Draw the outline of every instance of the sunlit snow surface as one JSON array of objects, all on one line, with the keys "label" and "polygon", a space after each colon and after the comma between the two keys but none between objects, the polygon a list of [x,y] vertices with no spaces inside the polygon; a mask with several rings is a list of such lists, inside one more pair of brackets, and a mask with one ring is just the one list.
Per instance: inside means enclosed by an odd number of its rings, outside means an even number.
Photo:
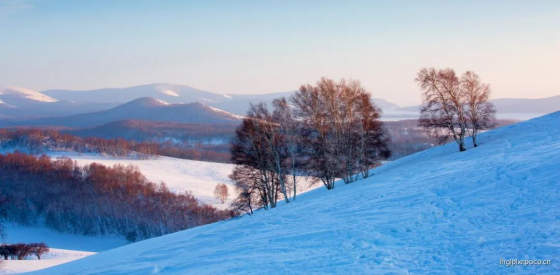
[{"label": "sunlit snow surface", "polygon": [[[335,190],[327,191],[322,188],[302,195],[288,205],[280,204],[276,210],[260,211],[255,215],[204,226],[140,242],[104,252],[69,263],[40,271],[33,274],[319,274],[332,273],[341,274],[559,274],[560,268],[560,112],[486,133],[480,137],[480,146],[459,154],[456,144],[449,144],[403,158],[374,170],[374,177],[347,185],[339,182]],[[545,266],[508,267],[499,264],[501,258],[536,259],[551,260],[553,265]]]}]

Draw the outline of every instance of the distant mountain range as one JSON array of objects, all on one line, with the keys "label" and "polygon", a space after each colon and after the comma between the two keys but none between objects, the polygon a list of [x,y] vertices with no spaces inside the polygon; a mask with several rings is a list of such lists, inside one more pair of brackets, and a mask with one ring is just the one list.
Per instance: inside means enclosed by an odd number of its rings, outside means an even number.
[{"label": "distant mountain range", "polygon": [[185,123],[230,123],[240,121],[241,117],[197,102],[182,104],[172,104],[153,98],[143,97],[107,110],[75,115],[59,117],[50,117],[31,119],[23,119],[1,120],[0,125],[4,127],[15,126],[52,126],[76,128],[94,127],[115,121],[136,119],[134,120],[163,121]]},{"label": "distant mountain range", "polygon": [[109,88],[90,90],[49,90],[42,92],[42,94],[61,100],[76,102],[120,103],[128,102],[143,97],[149,97],[161,100],[170,103],[185,103],[198,102],[208,104],[226,101],[230,99],[230,96],[201,90],[185,85],[170,84],[164,83],[157,83],[153,84],[143,85],[124,88]]},{"label": "distant mountain range", "polygon": [[109,109],[118,105],[114,103],[84,102],[74,102],[63,100],[58,100],[41,93],[28,89],[17,87],[0,87],[0,118],[27,118],[40,117],[63,116]]},{"label": "distant mountain range", "polygon": [[[41,125],[45,123],[72,127],[95,126],[114,121],[110,119],[142,119],[151,120],[164,119],[165,121],[180,122],[210,121],[217,122],[229,121],[238,115],[244,116],[251,103],[266,102],[269,106],[275,98],[291,96],[295,91],[265,94],[231,94],[227,95],[201,90],[185,85],[162,83],[144,85],[124,88],[110,88],[91,90],[51,90],[40,92],[18,87],[0,87],[0,125]],[[540,99],[493,99],[499,114],[546,114],[560,109],[560,96]],[[383,118],[395,120],[402,119],[412,119],[418,116],[419,106],[400,107],[396,104],[380,98],[373,98],[374,103],[383,110]],[[203,119],[202,115],[209,115],[208,119]],[[517,117],[501,117],[505,118],[519,118]],[[193,105],[188,103],[199,103]],[[195,109],[201,112],[196,113]]]},{"label": "distant mountain range", "polygon": [[[498,113],[524,113],[545,114],[554,112],[560,110],[560,95],[551,97],[538,99],[512,98],[508,98],[494,99],[490,100],[495,106]],[[410,112],[419,112],[420,108],[420,105],[411,106],[395,109],[399,111]]]}]

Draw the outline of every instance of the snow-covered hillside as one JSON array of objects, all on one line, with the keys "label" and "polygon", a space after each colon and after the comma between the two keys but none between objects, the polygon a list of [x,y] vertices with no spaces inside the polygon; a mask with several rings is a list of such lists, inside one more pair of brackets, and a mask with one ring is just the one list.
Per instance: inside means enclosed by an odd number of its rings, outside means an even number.
[{"label": "snow-covered hillside", "polygon": [[31,255],[27,260],[9,260],[4,262],[4,273],[9,274],[13,274],[32,271],[42,269],[75,260],[98,253],[99,252],[125,245],[128,242],[122,238],[106,236],[87,236],[65,233],[65,234],[52,231],[43,227],[32,227],[18,226],[10,224],[4,224],[6,236],[4,242],[9,243],[21,243],[44,242],[50,247],[50,251],[44,255],[40,261]]},{"label": "snow-covered hillside", "polygon": [[[35,273],[42,274],[311,274],[335,273],[340,274],[493,274],[559,274],[560,263],[560,112],[485,133],[480,136],[480,146],[459,154],[456,144],[450,144],[411,155],[375,169],[373,177],[347,185],[340,183],[330,192],[322,188],[302,195],[294,202],[270,211],[260,211],[255,215],[204,226],[132,244]],[[552,265],[505,267],[499,260],[511,258],[534,260],[551,260]]]},{"label": "snow-covered hillside", "polygon": [[[164,182],[170,191],[177,193],[191,191],[194,196],[202,202],[221,209],[227,208],[236,195],[234,189],[233,182],[228,178],[235,166],[231,164],[200,161],[182,159],[160,156],[150,159],[118,158],[93,154],[81,154],[74,152],[47,152],[46,154],[53,158],[64,157],[68,157],[76,161],[80,165],[85,165],[93,163],[99,163],[108,166],[112,166],[116,164],[137,166],[142,173],[151,181],[155,183],[159,183]],[[219,183],[225,183],[228,187],[230,194],[226,202],[222,203],[214,197],[214,188]],[[320,187],[320,183],[311,184],[311,181],[305,178],[299,178],[300,183],[298,187],[298,194]],[[13,151],[13,149],[4,151],[7,152]]]},{"label": "snow-covered hillside", "polygon": [[109,166],[117,164],[137,166],[144,175],[151,181],[155,183],[165,182],[166,186],[173,192],[179,193],[180,192],[191,191],[193,195],[203,202],[221,208],[226,208],[231,200],[234,199],[234,194],[230,195],[228,201],[224,204],[214,197],[213,192],[217,183],[225,183],[233,194],[234,189],[233,184],[228,177],[233,169],[234,165],[230,164],[206,162],[165,157],[160,156],[156,158],[147,160],[127,158],[118,158],[89,154],[84,154],[80,155],[74,152],[51,152],[47,154],[54,158],[65,156],[69,157],[78,162],[79,165],[85,165],[93,163],[98,163]]},{"label": "snow-covered hillside", "polygon": [[33,90],[12,86],[5,87],[0,87],[0,99],[4,99],[4,101],[19,101],[23,100],[39,102],[56,102],[57,100]]}]

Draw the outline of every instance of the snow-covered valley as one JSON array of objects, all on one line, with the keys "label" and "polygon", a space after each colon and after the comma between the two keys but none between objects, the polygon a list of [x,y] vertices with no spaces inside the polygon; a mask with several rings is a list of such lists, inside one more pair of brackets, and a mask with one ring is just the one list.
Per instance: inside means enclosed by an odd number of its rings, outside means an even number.
[{"label": "snow-covered valley", "polygon": [[[228,177],[234,167],[232,164],[227,164],[180,159],[158,156],[150,159],[124,158],[118,158],[96,154],[80,153],[66,151],[44,152],[52,158],[68,157],[75,161],[81,166],[93,163],[99,163],[107,166],[120,165],[130,165],[137,166],[142,173],[151,181],[155,183],[165,182],[170,191],[177,193],[189,191],[199,200],[204,203],[222,209],[227,209],[236,195],[233,184]],[[26,272],[42,269],[75,260],[124,245],[129,243],[121,237],[101,236],[86,236],[64,233],[58,233],[40,225],[33,227],[19,226],[5,223],[6,243],[19,243],[44,242],[51,247],[51,251],[42,259],[31,258],[27,260],[5,261],[4,269],[7,274]],[[227,200],[224,204],[214,197],[214,188],[219,183],[224,183],[228,186],[230,194]],[[300,194],[312,189],[320,187],[320,183],[312,184],[307,179],[301,178],[298,190]],[[9,148],[1,151],[0,153],[13,152],[16,148]]]},{"label": "snow-covered valley", "polygon": [[[272,211],[259,211],[254,216],[219,222],[121,247],[49,269],[39,271],[33,274],[223,274],[317,273],[440,274],[557,274],[560,269],[560,191],[558,187],[560,176],[560,112],[485,133],[480,136],[480,146],[460,153],[454,144],[449,144],[415,154],[374,169],[374,176],[348,185],[339,182],[334,190],[328,191],[322,188],[303,194],[294,202],[282,204]],[[523,260],[551,260],[551,265],[504,266],[499,260],[512,258]]]},{"label": "snow-covered valley", "polygon": [[[226,208],[234,197],[233,192],[234,189],[233,184],[228,177],[235,165],[229,164],[208,162],[180,159],[160,156],[149,159],[121,158],[117,158],[92,154],[80,154],[73,152],[50,152],[47,154],[54,158],[61,157],[69,157],[78,162],[79,165],[87,165],[93,163],[99,163],[108,166],[112,166],[116,164],[137,166],[144,175],[151,181],[155,183],[159,183],[164,182],[171,191],[176,193],[189,191],[202,202],[220,208]],[[225,183],[232,193],[224,204],[214,197],[213,193],[215,185],[219,183]]]}]

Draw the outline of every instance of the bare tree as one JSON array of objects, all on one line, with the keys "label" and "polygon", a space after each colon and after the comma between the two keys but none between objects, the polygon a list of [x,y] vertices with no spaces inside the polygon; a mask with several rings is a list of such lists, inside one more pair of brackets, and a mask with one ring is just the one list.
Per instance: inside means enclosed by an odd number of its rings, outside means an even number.
[{"label": "bare tree", "polygon": [[32,243],[28,245],[32,247],[31,252],[33,254],[40,260],[43,253],[49,252],[49,248],[45,243],[41,242],[42,243]]},{"label": "bare tree", "polygon": [[234,208],[243,213],[248,211],[252,214],[252,209],[262,207],[266,209],[268,208],[268,194],[266,194],[266,190],[261,183],[261,173],[259,170],[249,166],[245,166],[237,165],[230,176],[230,179],[234,182],[236,190],[238,191],[239,195],[232,205]]},{"label": "bare tree", "polygon": [[258,207],[261,205],[257,204],[258,200],[259,199],[255,199],[258,193],[256,189],[259,185],[251,184],[251,182],[240,180],[235,182],[235,186],[237,190],[239,195],[234,200],[231,205],[234,210],[237,214],[237,215],[241,215],[247,213],[252,216],[254,207]]},{"label": "bare tree", "polygon": [[[236,130],[236,134],[232,142],[231,152],[232,162],[240,167],[239,172],[254,172],[258,175],[257,180],[250,183],[257,184],[262,194],[266,196],[265,200],[271,209],[275,207],[279,196],[279,191],[283,194],[285,201],[289,202],[286,186],[286,173],[285,160],[287,157],[287,151],[284,144],[284,138],[281,133],[279,125],[269,111],[265,104],[261,103],[256,105],[251,104],[250,109],[240,125]],[[232,174],[233,178],[238,175]]]},{"label": "bare tree", "polygon": [[303,138],[301,143],[305,145],[307,173],[320,179],[328,190],[333,188],[336,178],[341,177],[346,184],[355,181],[359,172],[366,176],[371,165],[389,154],[387,145],[388,139],[382,124],[379,120],[380,112],[371,101],[371,97],[363,87],[359,81],[342,79],[339,83],[323,77],[315,86],[309,85],[303,85],[297,93],[292,97],[297,117],[302,126],[301,134]]},{"label": "bare tree", "polygon": [[372,104],[371,97],[369,93],[360,94],[359,103],[359,114],[360,118],[359,129],[359,171],[361,172],[363,179],[369,177],[369,171],[372,167],[372,166],[377,164],[382,160],[389,158],[391,156],[391,152],[389,148],[390,139],[388,133],[380,119],[381,115],[381,111],[376,106]]},{"label": "bare tree", "polygon": [[462,88],[465,93],[468,108],[466,113],[471,131],[471,134],[474,147],[478,146],[476,138],[480,130],[483,130],[492,128],[496,125],[495,115],[496,111],[494,105],[488,101],[491,91],[489,85],[482,83],[479,76],[475,73],[471,71],[467,71],[463,75],[461,79]]},{"label": "bare tree", "polygon": [[297,190],[297,184],[298,180],[297,177],[298,171],[301,167],[301,155],[302,151],[301,136],[301,128],[299,123],[294,118],[291,107],[290,107],[285,97],[273,100],[274,111],[273,112],[274,119],[280,127],[281,134],[283,135],[283,144],[288,156],[285,166],[290,170],[292,185],[292,200],[296,200]]},{"label": "bare tree", "polygon": [[19,244],[16,244],[15,243],[17,260],[23,260],[27,258],[27,256],[31,254],[32,252],[33,247],[27,244],[21,243],[17,243]]},{"label": "bare tree", "polygon": [[214,193],[215,198],[219,199],[224,204],[227,199],[229,194],[228,195],[228,190],[227,185],[226,185],[223,183],[218,183],[215,188]]},{"label": "bare tree", "polygon": [[467,133],[468,119],[465,109],[465,94],[460,81],[453,69],[447,69],[441,70],[422,68],[418,74],[416,80],[423,92],[423,104],[421,108],[419,125],[427,129],[439,137],[441,142],[445,141],[451,136],[457,143],[460,151],[465,151],[465,137]]},{"label": "bare tree", "polygon": [[337,159],[340,152],[339,144],[338,142],[340,133],[334,131],[335,123],[340,123],[338,116],[338,108],[336,108],[336,102],[338,102],[337,83],[331,79],[323,78],[315,86],[309,85],[302,85],[299,90],[293,96],[291,100],[295,107],[295,114],[302,124],[303,129],[302,133],[306,152],[309,157],[306,166],[306,171],[309,175],[320,179],[326,188],[330,190],[335,187],[335,181],[340,170],[340,164]]}]

